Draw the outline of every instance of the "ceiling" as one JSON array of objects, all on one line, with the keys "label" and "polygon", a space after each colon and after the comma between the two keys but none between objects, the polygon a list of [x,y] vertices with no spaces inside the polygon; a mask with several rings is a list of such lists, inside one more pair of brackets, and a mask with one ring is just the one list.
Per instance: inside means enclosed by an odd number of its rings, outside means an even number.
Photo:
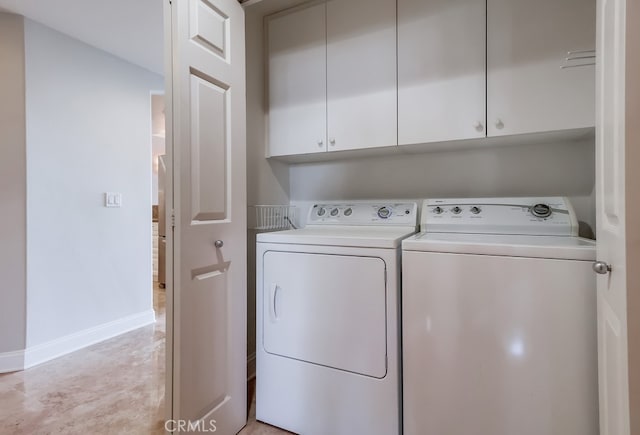
[{"label": "ceiling", "polygon": [[47,26],[158,74],[163,74],[163,0],[157,0],[21,0],[0,0],[0,10],[21,15]]}]

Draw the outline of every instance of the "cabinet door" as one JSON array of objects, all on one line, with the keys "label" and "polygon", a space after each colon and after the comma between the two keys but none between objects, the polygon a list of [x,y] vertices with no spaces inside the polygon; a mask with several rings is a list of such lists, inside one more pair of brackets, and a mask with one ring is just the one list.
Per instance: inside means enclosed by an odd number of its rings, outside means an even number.
[{"label": "cabinet door", "polygon": [[276,156],[322,152],[327,151],[326,138],[326,33],[325,4],[321,4],[292,12],[276,15],[268,19],[268,81],[269,103],[269,156]]},{"label": "cabinet door", "polygon": [[332,0],[327,3],[327,61],[328,129],[329,151],[397,145],[397,91],[396,68],[396,0]]},{"label": "cabinet door", "polygon": [[485,137],[485,99],[486,79],[485,70],[486,48],[486,0],[398,0],[398,140],[400,145],[418,143]]},{"label": "cabinet door", "polygon": [[[594,62],[592,58],[565,61],[570,51],[595,50],[595,0],[487,0],[487,45],[488,49],[487,80],[487,135],[494,136],[587,127],[593,127],[595,114],[595,69],[593,65],[561,69],[562,65],[574,65]],[[577,53],[584,56],[590,53]]]}]

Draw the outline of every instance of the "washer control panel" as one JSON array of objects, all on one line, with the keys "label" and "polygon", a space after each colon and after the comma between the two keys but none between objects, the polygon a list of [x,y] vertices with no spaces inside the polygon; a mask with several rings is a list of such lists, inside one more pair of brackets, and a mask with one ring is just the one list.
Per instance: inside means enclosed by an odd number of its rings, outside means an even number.
[{"label": "washer control panel", "polygon": [[309,211],[308,220],[308,224],[360,225],[387,225],[416,226],[418,223],[418,207],[416,202],[377,201],[375,202],[324,203],[318,203],[313,205]]},{"label": "washer control panel", "polygon": [[421,231],[426,232],[442,232],[465,233],[541,235],[557,235],[576,236],[578,231],[578,225],[575,213],[568,199],[564,197],[533,197],[529,198],[468,198],[446,199],[429,199],[424,201],[422,210]]}]

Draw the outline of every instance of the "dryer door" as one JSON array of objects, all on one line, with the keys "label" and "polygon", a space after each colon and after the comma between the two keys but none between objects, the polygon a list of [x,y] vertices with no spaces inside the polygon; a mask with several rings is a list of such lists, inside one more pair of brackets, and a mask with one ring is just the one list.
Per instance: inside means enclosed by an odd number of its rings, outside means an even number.
[{"label": "dryer door", "polygon": [[386,296],[385,263],[381,258],[352,256],[269,251],[264,254],[263,301],[263,345],[266,352],[303,361],[378,378],[384,378],[387,370],[386,327]]}]

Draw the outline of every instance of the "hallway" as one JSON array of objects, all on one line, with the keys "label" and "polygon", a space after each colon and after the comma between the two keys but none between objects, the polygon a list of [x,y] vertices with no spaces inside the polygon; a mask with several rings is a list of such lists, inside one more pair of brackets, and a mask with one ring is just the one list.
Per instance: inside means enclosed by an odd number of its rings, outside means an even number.
[{"label": "hallway", "polygon": [[[23,435],[61,435],[114,434],[133,435],[164,434],[165,408],[164,404],[165,376],[165,293],[155,282],[154,295],[155,324],[138,329],[21,372],[0,374],[0,434]],[[239,435],[285,435],[289,432],[255,421],[255,381],[249,381],[248,386],[249,421]]]},{"label": "hallway", "polygon": [[0,375],[0,434],[100,434],[115,433],[138,434],[155,434],[164,433],[165,347],[165,293],[155,285],[154,293],[155,324],[144,327],[23,371]]}]

